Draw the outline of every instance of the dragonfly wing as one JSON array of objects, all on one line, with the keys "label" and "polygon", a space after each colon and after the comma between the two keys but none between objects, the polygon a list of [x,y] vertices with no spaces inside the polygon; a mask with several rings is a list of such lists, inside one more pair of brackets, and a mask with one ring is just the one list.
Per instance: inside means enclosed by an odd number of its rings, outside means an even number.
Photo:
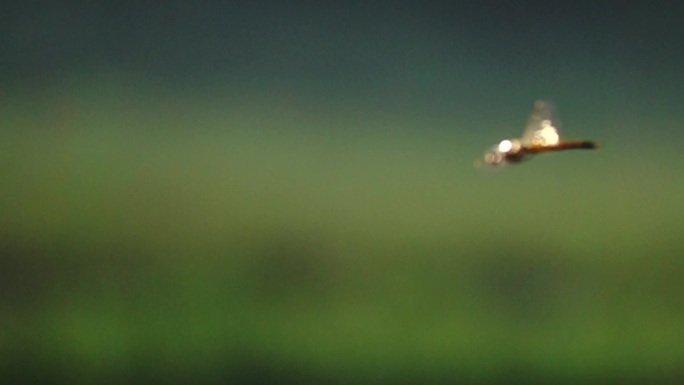
[{"label": "dragonfly wing", "polygon": [[555,105],[552,102],[544,100],[537,100],[535,104],[520,142],[525,146],[549,146],[557,144],[560,140],[559,135],[560,121],[557,116]]}]

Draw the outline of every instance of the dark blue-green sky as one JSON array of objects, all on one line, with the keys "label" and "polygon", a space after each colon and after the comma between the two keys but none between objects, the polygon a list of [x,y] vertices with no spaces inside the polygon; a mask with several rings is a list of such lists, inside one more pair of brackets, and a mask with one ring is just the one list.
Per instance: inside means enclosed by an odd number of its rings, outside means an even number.
[{"label": "dark blue-green sky", "polygon": [[229,92],[268,93],[286,89],[289,95],[329,103],[365,103],[370,106],[407,108],[490,109],[492,104],[510,105],[517,110],[539,97],[549,97],[582,110],[641,108],[669,114],[680,110],[677,99],[684,83],[681,69],[684,62],[684,30],[681,26],[682,5],[639,2],[555,2],[443,1],[249,2],[194,2],[172,1],[162,4],[151,2],[11,4],[2,6],[0,14],[1,78],[6,89],[38,87],[63,79],[116,76],[130,77],[159,87],[210,87]]}]

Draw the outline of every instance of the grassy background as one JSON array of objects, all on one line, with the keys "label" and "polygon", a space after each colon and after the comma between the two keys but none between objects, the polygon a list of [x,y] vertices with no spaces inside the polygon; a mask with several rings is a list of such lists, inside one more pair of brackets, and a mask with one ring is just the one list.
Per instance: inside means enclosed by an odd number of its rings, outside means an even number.
[{"label": "grassy background", "polygon": [[81,382],[209,379],[270,382],[309,381],[341,382],[490,381],[545,379],[681,380],[684,339],[682,220],[684,186],[675,118],[652,121],[638,113],[616,114],[562,110],[567,135],[602,141],[601,151],[547,155],[499,173],[477,173],[471,163],[490,144],[521,131],[532,99],[517,106],[454,107],[453,112],[439,106],[402,109],[312,100],[281,92],[257,94],[223,93],[173,93],[159,88],[88,84],[61,84],[39,96],[17,92],[15,100],[4,105],[0,122],[0,251],[0,353],[4,375]]}]

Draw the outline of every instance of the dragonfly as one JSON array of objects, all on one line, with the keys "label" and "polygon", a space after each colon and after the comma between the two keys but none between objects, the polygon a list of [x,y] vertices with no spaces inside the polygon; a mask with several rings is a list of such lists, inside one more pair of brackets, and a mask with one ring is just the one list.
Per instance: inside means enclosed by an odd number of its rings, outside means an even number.
[{"label": "dragonfly", "polygon": [[547,100],[539,100],[534,103],[534,107],[529,118],[525,129],[521,138],[515,139],[505,139],[487,151],[482,159],[475,162],[476,167],[483,165],[498,167],[508,164],[520,163],[534,155],[549,152],[580,149],[595,149],[599,147],[598,143],[588,140],[562,140],[559,133],[560,121],[558,120],[554,103]]}]

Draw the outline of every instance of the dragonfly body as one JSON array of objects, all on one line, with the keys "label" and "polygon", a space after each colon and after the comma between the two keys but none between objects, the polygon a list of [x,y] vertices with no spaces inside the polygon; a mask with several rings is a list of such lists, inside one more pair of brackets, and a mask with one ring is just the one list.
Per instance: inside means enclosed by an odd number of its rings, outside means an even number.
[{"label": "dragonfly body", "polygon": [[[555,113],[555,106],[550,102],[541,100],[536,102],[522,137],[518,139],[505,139],[485,153],[483,163],[490,166],[498,166],[513,163],[518,163],[528,158],[532,155],[548,152],[579,149],[598,149],[598,144],[592,141],[584,140],[561,140],[559,134],[560,122]],[[483,162],[477,162],[478,166]]]}]

